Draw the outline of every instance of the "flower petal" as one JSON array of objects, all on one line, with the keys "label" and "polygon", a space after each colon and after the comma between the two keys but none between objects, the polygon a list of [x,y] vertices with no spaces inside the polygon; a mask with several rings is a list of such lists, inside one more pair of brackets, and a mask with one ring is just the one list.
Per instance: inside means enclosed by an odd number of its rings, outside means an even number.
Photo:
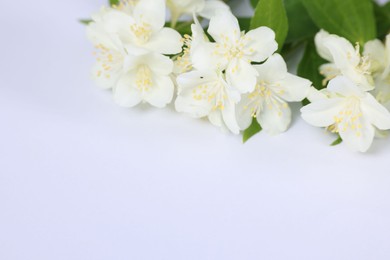
[{"label": "flower petal", "polygon": [[181,36],[178,32],[170,28],[163,28],[152,36],[149,40],[145,45],[145,48],[149,49],[162,54],[176,54],[181,52],[182,51],[182,47]]},{"label": "flower petal", "polygon": [[114,88],[116,85],[123,72],[122,68],[113,68],[109,70],[106,70],[107,67],[103,67],[103,63],[97,62],[94,66],[92,70],[92,77],[98,86],[104,89],[107,89]]},{"label": "flower petal", "polygon": [[291,111],[287,103],[281,100],[275,98],[266,99],[266,102],[264,102],[264,106],[259,115],[257,115],[257,120],[263,129],[263,130],[272,135],[281,134],[279,133],[285,132],[288,128],[291,122]]},{"label": "flower petal", "polygon": [[326,127],[331,125],[335,123],[335,116],[341,111],[343,107],[343,103],[344,99],[340,98],[334,98],[330,99],[326,98],[327,99],[318,100],[312,103],[301,108],[301,115],[304,120],[308,123],[314,126],[319,127]]},{"label": "flower petal", "polygon": [[216,12],[215,16],[211,17],[209,25],[208,32],[213,38],[216,42],[221,43],[225,42],[226,40],[232,44],[236,44],[236,41],[240,39],[241,33],[238,21],[236,17],[229,11],[220,10]]},{"label": "flower petal", "polygon": [[230,9],[228,5],[223,2],[219,0],[208,0],[210,1],[205,1],[205,4],[203,9],[199,13],[200,16],[205,18],[207,19],[211,19],[211,17],[215,15],[218,10],[226,11],[230,11]]},{"label": "flower petal", "polygon": [[221,69],[225,68],[228,63],[228,60],[224,57],[220,55],[215,55],[214,52],[216,48],[216,44],[215,43],[207,42],[199,42],[195,46],[191,47],[191,60],[194,68],[198,70],[205,70],[209,69],[210,70]]},{"label": "flower petal", "polygon": [[361,117],[355,122],[361,126],[362,127],[358,130],[350,128],[352,127],[348,127],[345,129],[339,126],[339,132],[340,136],[345,143],[352,149],[356,151],[364,152],[368,150],[372,143],[375,135],[375,130],[373,126],[368,122]]},{"label": "flower petal", "polygon": [[361,103],[362,114],[363,112],[364,117],[366,117],[369,122],[378,128],[382,130],[385,130],[390,129],[390,112],[376,100],[375,99],[371,94],[367,93],[367,94],[366,98]]},{"label": "flower petal", "polygon": [[247,93],[253,91],[256,85],[258,72],[250,63],[242,59],[235,59],[230,62],[226,71],[226,76],[228,83],[242,93]]},{"label": "flower petal", "polygon": [[308,96],[312,83],[308,80],[288,73],[284,79],[279,82],[280,87],[282,91],[278,94],[280,97],[289,102],[294,102],[301,101]]},{"label": "flower petal", "polygon": [[331,35],[329,33],[323,30],[321,30],[316,34],[315,39],[315,43],[318,54],[324,59],[329,61],[332,62],[334,61],[331,53],[325,44],[325,40]]},{"label": "flower petal", "polygon": [[257,70],[258,74],[258,81],[264,81],[270,83],[276,82],[281,80],[284,79],[287,74],[287,67],[285,62],[282,57],[278,54],[274,54],[268,58],[263,64],[257,65],[253,65],[253,67]]},{"label": "flower petal", "polygon": [[249,96],[251,94],[246,94],[242,96],[241,100],[236,107],[236,114],[237,122],[241,130],[244,130],[248,128],[251,124],[254,110],[257,110],[256,104],[254,99],[250,99]]},{"label": "flower petal", "polygon": [[178,96],[175,102],[175,107],[178,112],[182,112],[187,113],[193,117],[197,118],[207,116],[210,112],[213,106],[213,104],[206,99],[202,98],[198,98],[195,94],[196,94],[196,90],[199,86],[208,85],[214,82],[218,79],[217,75],[213,72],[207,71],[193,71],[179,75],[177,79],[177,83],[179,87]]},{"label": "flower petal", "polygon": [[262,26],[262,27],[257,28],[249,31],[244,37],[245,46],[244,47],[244,55],[252,61],[259,62],[263,61],[269,57],[278,49],[278,45],[275,39],[275,34],[273,30],[267,27]]},{"label": "flower petal", "polygon": [[119,105],[125,107],[133,107],[140,103],[142,99],[142,96],[140,91],[135,87],[135,83],[134,81],[136,77],[136,75],[133,71],[132,73],[127,73],[126,75],[122,76],[114,90],[114,101]]},{"label": "flower petal", "polygon": [[155,107],[162,108],[172,101],[174,90],[174,85],[170,77],[166,76],[158,76],[160,77],[155,77],[154,81],[154,85],[151,88],[149,92],[145,92],[144,96],[144,100]]},{"label": "flower petal", "polygon": [[133,15],[136,19],[136,20],[141,21],[148,24],[152,27],[153,31],[157,31],[164,27],[165,22],[166,10],[165,0],[140,0],[140,2],[139,0],[134,8]]},{"label": "flower petal", "polygon": [[365,92],[364,92],[352,81],[348,78],[343,76],[338,76],[330,81],[327,87],[327,88],[330,92],[337,93],[345,97],[352,96],[356,96],[362,98],[365,96]]},{"label": "flower petal", "polygon": [[237,122],[235,109],[235,105],[233,101],[229,100],[225,102],[224,107],[222,111],[222,115],[224,122],[226,126],[231,132],[235,134],[239,134],[240,133],[240,129]]}]

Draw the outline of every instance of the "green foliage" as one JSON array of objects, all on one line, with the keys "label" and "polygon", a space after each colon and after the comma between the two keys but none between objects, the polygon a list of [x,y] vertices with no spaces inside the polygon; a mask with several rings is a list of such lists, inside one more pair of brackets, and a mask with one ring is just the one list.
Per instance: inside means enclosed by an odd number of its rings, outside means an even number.
[{"label": "green foliage", "polygon": [[[190,35],[192,34],[191,27],[191,26],[193,22],[191,21],[188,21],[184,22],[177,22],[174,29],[180,33],[183,36],[187,34]],[[165,25],[165,27],[168,27],[173,28],[171,22],[167,22]]]},{"label": "green foliage", "polygon": [[324,88],[322,82],[324,78],[319,72],[319,67],[326,62],[326,61],[319,56],[316,50],[315,43],[314,45],[314,40],[312,40],[307,43],[303,57],[301,61],[298,66],[297,75],[306,78],[312,81],[313,86],[317,89],[321,89]]},{"label": "green foliage", "polygon": [[90,24],[92,21],[91,19],[80,19],[79,22],[86,25]]},{"label": "green foliage", "polygon": [[255,8],[257,5],[259,1],[260,0],[250,0],[251,2],[252,7]]},{"label": "green foliage", "polygon": [[244,131],[243,134],[243,143],[244,143],[250,139],[252,137],[261,131],[262,129],[261,127],[255,118],[253,118],[251,126]]},{"label": "green foliage", "polygon": [[112,6],[117,5],[119,4],[120,0],[109,0],[109,4]]},{"label": "green foliage", "polygon": [[305,8],[301,0],[284,0],[285,7],[288,19],[289,29],[286,41],[288,43],[305,40],[315,35],[319,30],[312,20]]},{"label": "green foliage", "polygon": [[340,142],[341,144],[343,140],[342,139],[339,134],[338,137],[335,141],[331,143],[331,146],[335,146],[340,144]]},{"label": "green foliage", "polygon": [[246,32],[250,30],[250,26],[251,18],[249,17],[240,17],[239,19],[238,17],[238,20],[241,30],[247,31]]},{"label": "green foliage", "polygon": [[376,26],[374,17],[373,4],[371,0],[301,0],[315,24],[320,28],[327,30],[328,32],[336,34],[346,38],[353,43],[358,42],[362,45],[366,42],[375,38],[376,38]]},{"label": "green foliage", "polygon": [[280,51],[282,48],[288,32],[288,22],[285,8],[282,0],[260,0],[257,5],[255,9],[255,13],[252,19],[250,24],[250,28],[253,29],[257,28],[261,26],[267,26],[275,31],[276,35],[276,40],[279,47],[278,51]]},{"label": "green foliage", "polygon": [[379,4],[374,3],[374,11],[375,13],[377,30],[378,38],[384,38],[390,31],[390,2],[383,6],[377,5]]}]

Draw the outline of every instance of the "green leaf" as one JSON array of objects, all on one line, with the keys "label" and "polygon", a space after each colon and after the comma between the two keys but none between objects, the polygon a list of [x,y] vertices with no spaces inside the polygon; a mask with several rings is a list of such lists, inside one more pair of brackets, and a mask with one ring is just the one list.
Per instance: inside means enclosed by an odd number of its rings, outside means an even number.
[{"label": "green leaf", "polygon": [[110,6],[119,5],[120,0],[109,0],[109,2]]},{"label": "green leaf", "polygon": [[372,0],[302,0],[303,3],[314,23],[320,28],[322,28],[331,33],[339,35],[348,39],[352,43],[360,42],[361,46],[368,41],[376,38],[376,26],[374,16],[373,5]]},{"label": "green leaf", "polygon": [[284,2],[288,19],[289,29],[286,41],[286,43],[301,41],[309,38],[313,36],[317,33],[319,29],[314,23],[303,5],[301,0],[285,0]]},{"label": "green leaf", "polygon": [[339,134],[338,137],[335,141],[331,143],[331,146],[335,146],[340,144],[340,142],[341,144],[343,140],[342,139]]},{"label": "green leaf", "polygon": [[243,134],[243,143],[244,143],[250,139],[252,137],[261,131],[262,129],[261,127],[255,118],[253,118],[251,126],[244,131]]},{"label": "green leaf", "polygon": [[257,4],[258,4],[259,0],[251,0],[251,4],[253,8],[256,8]]},{"label": "green leaf", "polygon": [[90,19],[80,19],[79,22],[83,24],[87,25],[93,21]]},{"label": "green leaf", "polygon": [[379,4],[374,3],[374,10],[376,19],[377,33],[377,37],[382,39],[383,38],[390,32],[390,2],[383,6],[377,5]]},{"label": "green leaf", "polygon": [[317,89],[321,89],[324,88],[322,82],[324,78],[319,72],[319,67],[326,62],[326,61],[319,56],[316,50],[315,43],[314,45],[314,40],[312,40],[307,43],[303,57],[298,66],[297,73],[300,77],[306,78],[312,81],[313,86]]},{"label": "green leaf", "polygon": [[257,28],[261,26],[266,26],[274,30],[276,35],[276,40],[279,47],[278,51],[280,51],[282,48],[288,32],[288,22],[285,8],[282,0],[260,0],[255,8],[255,12],[250,24],[250,28],[253,29]]},{"label": "green leaf", "polygon": [[250,26],[251,18],[249,17],[239,17],[238,20],[241,30],[247,31],[246,32],[250,30]]},{"label": "green leaf", "polygon": [[[192,33],[191,29],[192,21],[187,21],[185,22],[177,22],[175,26],[175,30],[178,31],[183,37],[186,34],[191,35]],[[167,22],[165,25],[165,27],[168,27],[173,28],[171,22]]]}]

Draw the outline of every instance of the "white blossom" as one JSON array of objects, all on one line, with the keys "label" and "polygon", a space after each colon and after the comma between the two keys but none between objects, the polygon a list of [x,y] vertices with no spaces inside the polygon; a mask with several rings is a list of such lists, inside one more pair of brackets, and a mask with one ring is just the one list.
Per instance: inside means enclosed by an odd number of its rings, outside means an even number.
[{"label": "white blossom", "polygon": [[164,27],[165,23],[166,8],[165,4],[165,0],[138,0],[132,8],[130,15],[129,13],[114,9],[106,15],[105,27],[108,32],[117,35],[123,43],[126,48],[126,51],[131,55],[143,55],[153,51],[162,54],[176,54],[180,52],[182,47],[181,36],[178,32],[170,28]]},{"label": "white blossom", "polygon": [[248,94],[244,94],[237,108],[237,117],[240,128],[243,130],[249,127],[252,121],[252,118],[256,118],[258,122],[267,133],[276,134],[286,131],[291,121],[291,111],[287,102],[302,101],[308,94],[311,85],[310,81],[291,74],[287,72],[286,64],[282,57],[278,54],[274,54],[263,64],[254,66],[258,73],[257,83],[254,91]]},{"label": "white blossom", "polygon": [[372,90],[374,87],[374,83],[370,71],[370,64],[367,57],[360,54],[360,49],[358,43],[355,48],[347,39],[327,32],[322,29],[315,37],[315,42],[319,55],[326,60],[330,62],[320,67],[320,73],[326,77],[324,84],[333,78],[340,75],[346,76],[356,83],[362,90]]},{"label": "white blossom", "polygon": [[255,87],[256,83],[257,72],[251,64],[251,62],[261,62],[265,60],[277,50],[277,44],[275,40],[275,34],[269,27],[260,27],[245,33],[241,32],[237,19],[231,12],[221,11],[211,18],[208,30],[208,32],[216,42],[201,41],[196,46],[192,46],[191,51],[191,58],[194,68],[201,70],[209,69],[214,70],[226,70],[226,78],[229,83],[243,93],[253,91]]},{"label": "white blossom", "polygon": [[175,102],[176,111],[189,114],[191,116],[197,118],[208,117],[211,123],[224,129],[226,128],[237,135],[240,130],[236,121],[235,106],[240,98],[240,94],[226,82],[224,74],[221,72],[209,70],[197,70],[178,75],[177,82],[179,87],[178,96]]},{"label": "white blossom", "polygon": [[142,56],[137,56],[126,60],[125,68],[125,72],[119,80],[117,85],[114,89],[114,99],[117,104],[126,107],[132,107],[142,102],[145,102],[160,108],[165,107],[172,100],[174,92],[174,85],[170,76],[173,69],[173,62],[168,57],[154,53],[150,53]]},{"label": "white blossom", "polygon": [[382,130],[390,129],[390,114],[388,110],[379,103],[376,100],[371,94],[362,90],[355,82],[344,76],[338,76],[329,82],[327,89],[328,95],[326,93],[315,95],[311,103],[301,109],[303,119],[310,124],[317,127],[327,127],[328,130],[339,134],[343,141],[350,147],[355,150],[363,152],[367,151],[371,145],[375,134],[375,128]]},{"label": "white blossom", "polygon": [[364,54],[369,58],[371,66],[371,71],[373,75],[375,83],[375,89],[373,90],[373,94],[380,103],[384,105],[390,110],[390,35],[387,35],[386,39],[385,44],[378,39],[367,42],[364,48]]}]

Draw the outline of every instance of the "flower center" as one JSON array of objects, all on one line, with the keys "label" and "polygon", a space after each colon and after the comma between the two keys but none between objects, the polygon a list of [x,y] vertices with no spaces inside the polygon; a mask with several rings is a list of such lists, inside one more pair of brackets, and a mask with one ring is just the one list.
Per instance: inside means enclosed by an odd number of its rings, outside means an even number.
[{"label": "flower center", "polygon": [[227,95],[225,92],[225,88],[223,84],[219,82],[216,82],[210,85],[211,84],[202,84],[193,89],[192,94],[192,98],[197,101],[201,101],[205,100],[209,103],[213,103],[214,104],[212,109],[215,110],[224,110],[224,104],[226,97],[227,99]]},{"label": "flower center", "polygon": [[152,72],[151,71],[149,67],[144,65],[141,65],[138,69],[136,75],[136,85],[138,90],[142,92],[148,92],[152,86],[153,84]]},{"label": "flower center", "polygon": [[264,108],[264,103],[268,109],[277,109],[278,115],[281,116],[282,114],[282,108],[287,108],[287,104],[281,100],[278,96],[284,93],[284,91],[281,87],[280,84],[276,83],[272,84],[263,80],[258,82],[256,86],[254,92],[250,93],[248,97],[251,101],[249,105],[244,107],[244,109],[251,109],[252,117],[257,117],[261,112]]},{"label": "flower center", "polygon": [[136,43],[141,44],[148,42],[152,34],[152,29],[150,25],[150,24],[143,22],[139,24],[136,23],[131,25],[130,28],[136,39]]},{"label": "flower center", "polygon": [[335,116],[334,117],[335,124],[328,129],[329,130],[333,132],[342,132],[351,131],[349,130],[355,131],[356,136],[361,136],[362,123],[361,122],[362,114],[360,108],[360,102],[358,98],[352,97],[347,100],[347,103],[343,109]]},{"label": "flower center", "polygon": [[121,67],[123,63],[123,57],[120,52],[108,48],[101,44],[99,44],[94,47],[98,50],[92,54],[97,57],[96,58],[97,62],[101,65],[101,69],[96,72],[98,77],[106,77],[107,79],[111,78],[111,73]]}]

